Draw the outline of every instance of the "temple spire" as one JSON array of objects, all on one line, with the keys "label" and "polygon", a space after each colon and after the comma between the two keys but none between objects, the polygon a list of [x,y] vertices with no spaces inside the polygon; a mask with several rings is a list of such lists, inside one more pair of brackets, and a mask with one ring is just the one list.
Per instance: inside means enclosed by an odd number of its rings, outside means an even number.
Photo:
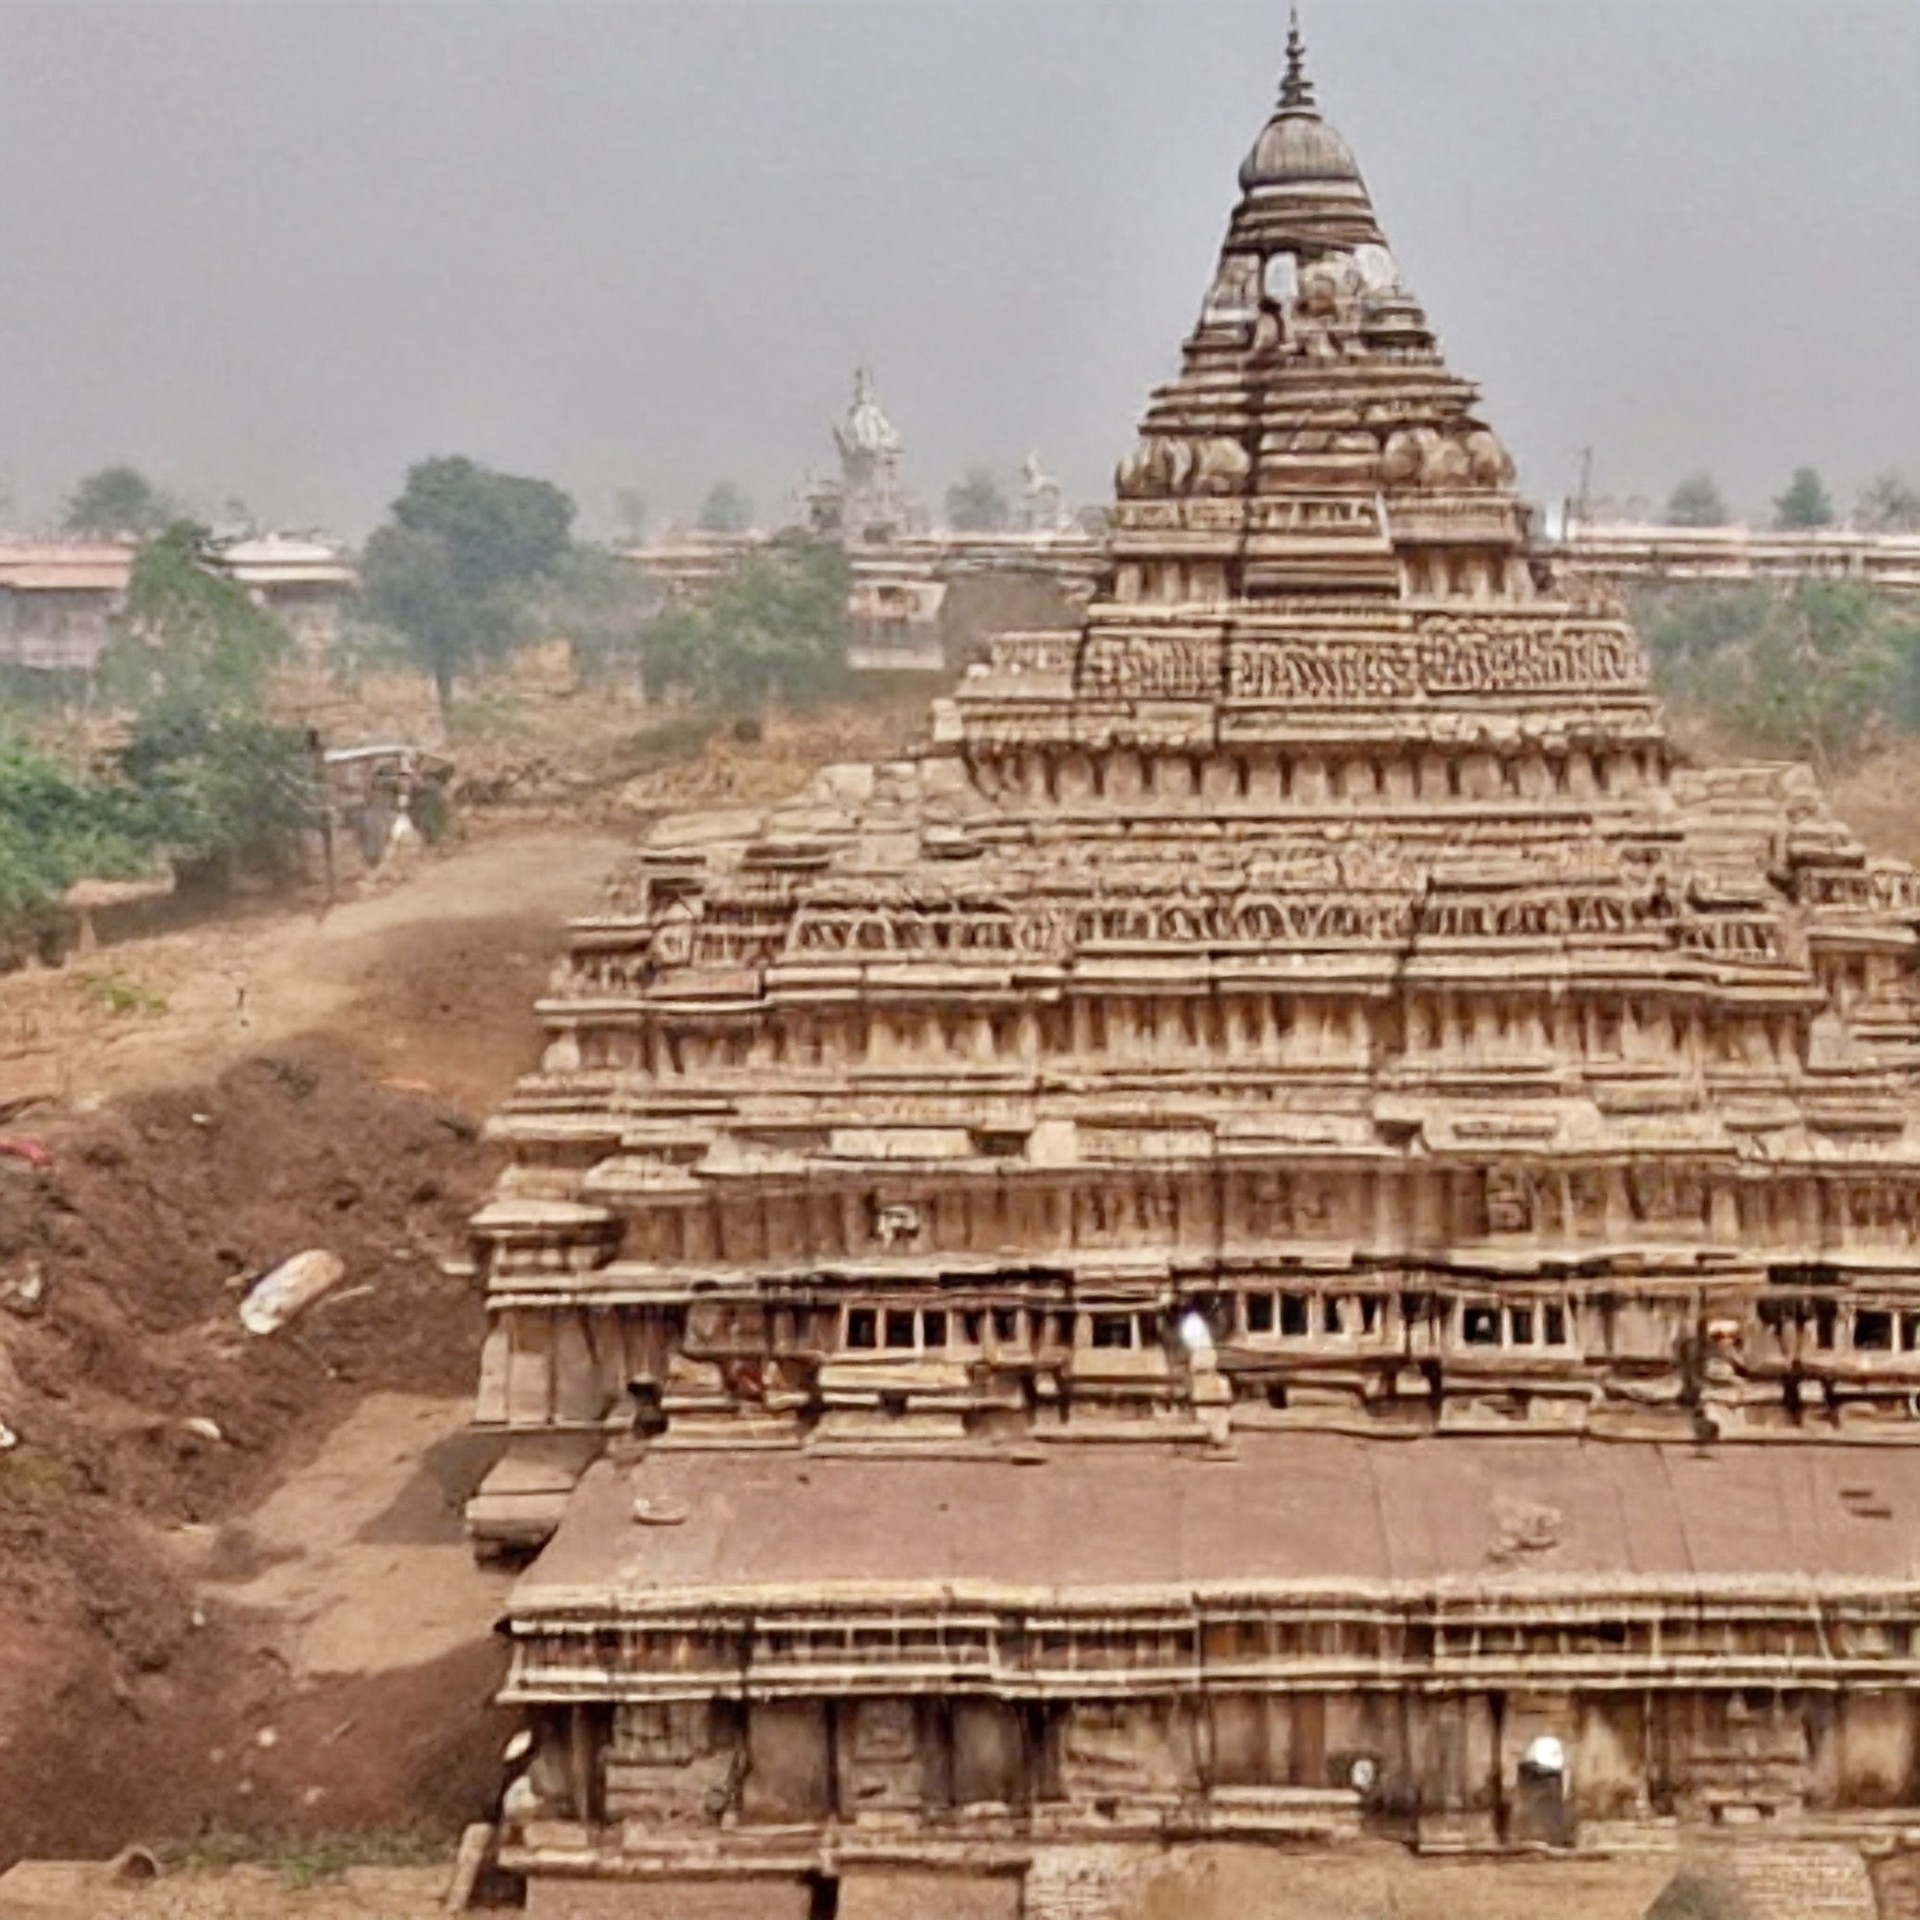
[{"label": "temple spire", "polygon": [[1316,110],[1313,84],[1305,72],[1305,51],[1298,6],[1291,8],[1287,52],[1287,65],[1280,96],[1280,109],[1284,112],[1312,112]]}]

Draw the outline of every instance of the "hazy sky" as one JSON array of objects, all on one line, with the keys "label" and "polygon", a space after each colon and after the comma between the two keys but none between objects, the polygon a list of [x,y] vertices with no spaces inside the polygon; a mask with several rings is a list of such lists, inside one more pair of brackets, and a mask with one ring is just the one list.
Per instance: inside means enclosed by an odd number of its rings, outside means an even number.
[{"label": "hazy sky", "polygon": [[[455,451],[560,481],[603,528],[617,487],[641,488],[663,518],[729,475],[774,510],[808,464],[825,465],[855,360],[871,359],[928,502],[974,460],[1011,472],[1031,442],[1081,498],[1102,498],[1149,387],[1173,371],[1233,198],[1235,168],[1272,102],[1286,18],[1275,0],[133,0],[0,1],[0,474],[27,519],[46,519],[81,471],[129,459],[211,508],[237,494],[264,517],[364,533],[417,457]],[[1691,465],[1710,466],[1738,506],[1760,506],[1801,460],[1822,466],[1844,500],[1878,467],[1920,464],[1920,0],[1308,0],[1305,24],[1323,109],[1355,146],[1396,251],[1461,371],[1479,380],[1536,496],[1566,494],[1590,443],[1600,492],[1661,494]]]}]

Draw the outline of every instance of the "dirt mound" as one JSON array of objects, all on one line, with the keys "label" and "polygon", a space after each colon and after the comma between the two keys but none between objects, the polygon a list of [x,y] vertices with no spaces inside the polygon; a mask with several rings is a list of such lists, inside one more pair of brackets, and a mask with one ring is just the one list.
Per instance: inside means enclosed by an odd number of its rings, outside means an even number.
[{"label": "dirt mound", "polygon": [[[120,1111],[58,1124],[42,1136],[53,1166],[0,1174],[0,1288],[40,1299],[39,1311],[10,1317],[4,1342],[25,1395],[16,1422],[25,1433],[62,1432],[62,1456],[96,1491],[137,1505],[150,1520],[193,1520],[254,1490],[249,1467],[286,1450],[291,1426],[371,1388],[401,1385],[455,1392],[470,1384],[482,1313],[473,1288],[438,1265],[464,1252],[466,1220],[488,1172],[474,1117],[378,1084],[319,1046],[243,1062],[208,1088],[148,1095]],[[282,1257],[321,1244],[347,1262],[346,1282],[284,1335],[260,1341],[241,1331],[234,1312],[249,1283]],[[218,1442],[183,1423],[213,1421]]]},{"label": "dirt mound", "polygon": [[[375,1081],[343,1051],[311,1043],[240,1063],[209,1086],[147,1094],[112,1112],[57,1116],[37,1130],[49,1167],[0,1158],[0,1414],[19,1439],[0,1462],[0,1864],[28,1852],[106,1852],[126,1841],[241,1827],[256,1833],[411,1815],[451,1826],[483,1809],[496,1742],[472,1737],[491,1687],[493,1652],[484,1645],[446,1670],[387,1677],[362,1700],[349,1679],[290,1698],[285,1662],[242,1612],[210,1602],[185,1579],[167,1533],[234,1514],[309,1455],[367,1394],[388,1387],[456,1394],[471,1386],[483,1307],[469,1279],[444,1272],[492,1170],[472,1115]],[[347,1264],[341,1288],[280,1333],[260,1339],[241,1330],[235,1312],[251,1279],[285,1255],[313,1244],[332,1248]],[[282,1716],[293,1739],[259,1739]]]},{"label": "dirt mound", "polygon": [[618,791],[618,808],[623,815],[646,817],[692,809],[775,802],[797,794],[824,763],[898,758],[927,728],[929,690],[917,690],[891,699],[858,701],[791,714],[774,713],[738,728],[718,726],[695,755],[636,775]]}]

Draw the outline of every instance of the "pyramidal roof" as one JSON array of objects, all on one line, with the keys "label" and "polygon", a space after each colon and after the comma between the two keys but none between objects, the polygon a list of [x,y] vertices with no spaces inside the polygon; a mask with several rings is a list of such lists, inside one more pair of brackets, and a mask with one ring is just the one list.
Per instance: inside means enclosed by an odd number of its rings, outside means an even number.
[{"label": "pyramidal roof", "polygon": [[[1122,595],[1258,599],[1295,587],[1398,597],[1444,580],[1410,549],[1430,545],[1445,523],[1464,537],[1449,543],[1475,583],[1500,592],[1525,588],[1526,518],[1511,493],[1513,462],[1476,412],[1477,390],[1448,371],[1423,311],[1401,277],[1350,149],[1318,112],[1296,20],[1279,104],[1240,168],[1241,193],[1178,380],[1154,395],[1138,446],[1117,474]],[[1272,536],[1287,517],[1296,525],[1318,523],[1345,566],[1291,565]],[[1201,566],[1173,579],[1154,569],[1142,588],[1125,567],[1164,531]],[[1132,502],[1280,500],[1299,502],[1289,515],[1212,506],[1182,516]]]},{"label": "pyramidal roof", "polygon": [[[1023,676],[1017,686],[996,668],[962,690],[968,739],[1006,743],[1049,733],[1046,699],[1072,698],[1072,730],[1088,744],[1101,736],[1095,713],[1111,693],[1158,703],[1150,719],[1164,745],[1217,746],[1225,713],[1241,739],[1297,732],[1299,702],[1370,707],[1369,727],[1427,733],[1467,694],[1501,702],[1588,695],[1587,714],[1648,743],[1658,735],[1641,648],[1608,605],[1561,595],[1532,558],[1530,512],[1514,491],[1514,462],[1479,410],[1477,388],[1449,370],[1424,312],[1399,272],[1351,149],[1320,114],[1296,17],[1278,104],[1239,169],[1240,194],[1177,377],[1151,395],[1135,446],[1117,468],[1109,590],[1093,611],[1070,678],[1043,688],[1039,650],[1010,642],[996,660]],[[1461,632],[1494,620],[1502,636],[1473,659],[1462,653]]]}]

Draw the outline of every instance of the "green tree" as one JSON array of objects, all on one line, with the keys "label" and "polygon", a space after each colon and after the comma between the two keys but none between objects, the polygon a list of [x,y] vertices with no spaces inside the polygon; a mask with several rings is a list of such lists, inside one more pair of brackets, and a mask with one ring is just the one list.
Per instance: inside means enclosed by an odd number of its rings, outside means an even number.
[{"label": "green tree", "polygon": [[1669,498],[1664,515],[1665,524],[1678,527],[1720,527],[1729,524],[1731,517],[1725,501],[1713,477],[1702,469],[1685,477],[1677,484]]},{"label": "green tree", "polygon": [[477,601],[508,585],[533,578],[550,570],[568,549],[575,509],[569,496],[547,481],[496,472],[462,456],[429,459],[410,468],[403,491],[390,510],[394,523],[412,532],[433,535],[443,539],[458,590]]},{"label": "green tree", "polygon": [[126,877],[140,872],[151,863],[151,834],[138,802],[129,791],[103,782],[84,780],[19,740],[0,735],[0,922],[17,923],[50,908],[73,881],[86,877]]},{"label": "green tree", "polygon": [[1810,530],[1832,525],[1836,516],[1832,500],[1818,471],[1810,466],[1801,466],[1795,470],[1786,490],[1774,500],[1774,526],[1781,531]]},{"label": "green tree", "polygon": [[1920,493],[1898,470],[1888,469],[1877,476],[1862,491],[1855,516],[1856,524],[1864,530],[1876,533],[1920,533]]},{"label": "green tree", "polygon": [[703,704],[725,707],[752,706],[771,700],[799,703],[834,692],[843,684],[846,671],[848,571],[844,553],[833,543],[795,537],[756,557],[701,600],[672,607],[652,622],[640,637],[641,656],[650,689],[678,688]]},{"label": "green tree", "polygon": [[237,869],[276,871],[284,866],[301,834],[319,821],[320,797],[312,744],[304,730],[277,724],[258,712],[165,706],[141,717],[119,765],[137,800],[144,836],[179,864],[213,871],[225,879]]},{"label": "green tree", "polygon": [[159,529],[175,517],[174,505],[143,473],[128,464],[107,465],[81,479],[65,506],[64,530],[70,535],[83,538],[137,537]]},{"label": "green tree", "polygon": [[548,578],[535,587],[526,599],[525,620],[547,635],[563,638],[570,644],[577,673],[592,680],[618,673],[644,677],[644,635],[660,609],[661,591],[636,565],[608,547],[577,544]]},{"label": "green tree", "polygon": [[726,535],[744,533],[752,527],[754,513],[751,499],[738,484],[729,480],[721,480],[709,489],[700,507],[697,524],[702,531]]},{"label": "green tree", "polygon": [[508,631],[503,609],[489,596],[476,600],[463,592],[457,582],[449,543],[442,535],[390,524],[377,530],[366,543],[360,566],[362,596],[373,618],[401,635],[413,660],[432,680],[443,718],[449,710],[456,676],[500,648]]},{"label": "green tree", "polygon": [[1785,588],[1764,584],[1725,588],[1675,588],[1641,596],[1640,618],[1663,694],[1677,705],[1693,708],[1773,749],[1808,755],[1827,766],[1858,752],[1879,723],[1911,728],[1920,722],[1920,618],[1904,604],[1860,582],[1801,581]]},{"label": "green tree", "polygon": [[993,531],[1005,527],[1009,517],[1008,499],[992,471],[984,465],[976,465],[969,468],[960,480],[948,488],[946,496],[946,515],[951,528],[965,532]]},{"label": "green tree", "polygon": [[142,546],[132,569],[125,604],[101,667],[103,686],[135,713],[133,734],[118,763],[141,839],[180,862],[230,872],[236,867],[276,868],[317,813],[311,746],[302,730],[276,725],[265,714],[269,674],[291,646],[290,635],[221,569],[205,528],[179,520]]},{"label": "green tree", "polygon": [[134,561],[124,603],[100,668],[107,697],[148,716],[162,708],[222,713],[259,711],[269,673],[291,644],[287,631],[222,570],[207,530],[192,521],[176,520],[142,545]]},{"label": "green tree", "polygon": [[417,664],[430,674],[444,716],[458,675],[509,645],[517,629],[516,608],[528,585],[550,575],[570,550],[574,502],[547,481],[499,473],[462,456],[423,461],[410,469],[390,521],[369,539],[362,560],[362,590],[369,613],[404,637]]}]

